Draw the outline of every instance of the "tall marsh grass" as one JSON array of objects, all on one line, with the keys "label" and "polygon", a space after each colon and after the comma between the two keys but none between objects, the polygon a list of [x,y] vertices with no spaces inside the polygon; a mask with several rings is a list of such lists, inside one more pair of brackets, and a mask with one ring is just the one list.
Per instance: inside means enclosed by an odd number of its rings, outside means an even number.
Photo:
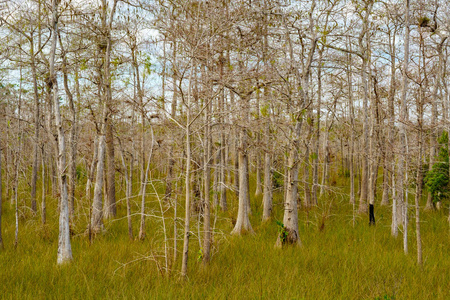
[{"label": "tall marsh grass", "polygon": [[[56,266],[57,230],[56,199],[48,199],[48,224],[43,227],[38,216],[33,216],[24,207],[20,221],[19,246],[14,250],[14,211],[9,201],[5,201],[3,222],[5,249],[0,252],[0,299],[206,299],[450,299],[450,232],[445,212],[422,212],[423,266],[416,265],[414,222],[410,222],[409,234],[410,250],[408,256],[403,253],[401,237],[394,239],[390,234],[391,213],[389,208],[376,207],[376,226],[368,227],[368,216],[358,215],[354,226],[351,206],[345,193],[341,189],[341,193],[331,194],[321,200],[319,206],[308,210],[300,209],[300,235],[303,247],[274,248],[278,228],[275,220],[282,220],[282,208],[281,195],[276,194],[273,221],[261,224],[261,199],[253,199],[251,221],[256,234],[237,237],[229,235],[237,206],[233,194],[229,194],[230,212],[215,212],[216,220],[212,259],[209,267],[201,264],[201,247],[198,240],[197,216],[193,215],[194,224],[190,252],[188,278],[185,282],[179,278],[180,260],[170,266],[170,273],[166,274],[164,268],[164,236],[161,229],[161,219],[152,216],[147,219],[147,238],[143,241],[128,239],[125,215],[125,201],[120,202],[118,220],[105,222],[106,232],[96,236],[91,245],[85,232],[88,216],[88,205],[82,201],[78,203],[78,216],[73,227],[72,243],[74,259],[70,265]],[[169,235],[167,239],[171,262],[173,241],[173,211],[169,208],[165,213]],[[148,211],[155,215],[161,216],[156,197],[148,195]],[[134,230],[137,234],[139,215],[133,217]],[[183,215],[182,202],[179,198],[178,217]],[[137,212],[139,207],[135,203],[132,211]],[[181,241],[177,248],[181,252]],[[181,220],[178,220],[181,234]]]}]

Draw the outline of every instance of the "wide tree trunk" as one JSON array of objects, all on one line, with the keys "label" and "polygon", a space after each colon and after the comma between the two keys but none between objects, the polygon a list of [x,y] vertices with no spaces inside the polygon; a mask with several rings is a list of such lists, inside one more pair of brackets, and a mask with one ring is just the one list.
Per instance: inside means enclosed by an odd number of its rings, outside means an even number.
[{"label": "wide tree trunk", "polygon": [[[235,187],[239,201],[238,214],[235,226],[231,233],[239,235],[245,232],[253,233],[253,229],[250,223],[249,217],[250,211],[249,180],[249,169],[248,154],[249,150],[248,143],[248,129],[250,110],[250,98],[251,92],[245,91],[245,87],[241,86],[240,85],[241,91],[239,99],[240,101],[240,128],[236,126],[236,131],[239,135],[236,134],[235,155],[235,168],[236,172],[235,179]],[[239,69],[243,70],[243,64],[241,55],[239,53],[238,60]],[[237,181],[236,174],[239,177]],[[232,99],[234,102],[234,97]]]},{"label": "wide tree trunk", "polygon": [[[238,154],[239,160],[239,203],[238,214],[235,226],[231,233],[239,235],[243,233],[248,232],[253,233],[253,229],[250,223],[249,216],[250,204],[249,192],[248,171],[249,173],[248,164],[248,152],[247,131],[244,127],[240,129],[239,140]],[[244,119],[248,119],[248,114],[244,112]],[[241,101],[245,101],[244,105],[248,106],[247,99]],[[244,108],[243,111],[246,111]]]},{"label": "wide tree trunk", "polygon": [[276,243],[276,247],[280,247],[285,244],[292,244],[301,245],[301,241],[299,236],[298,223],[297,195],[298,191],[298,175],[299,171],[298,150],[301,125],[299,121],[295,126],[294,139],[291,143],[291,148],[289,153],[287,179],[287,186],[286,197],[284,203],[284,212],[282,234],[279,234]]}]

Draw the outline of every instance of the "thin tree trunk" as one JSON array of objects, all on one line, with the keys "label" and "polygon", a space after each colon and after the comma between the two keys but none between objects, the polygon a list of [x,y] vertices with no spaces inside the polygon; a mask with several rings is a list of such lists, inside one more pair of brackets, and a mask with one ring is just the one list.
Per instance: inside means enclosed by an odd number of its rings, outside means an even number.
[{"label": "thin tree trunk", "polygon": [[[171,141],[169,148],[168,171],[166,181],[166,188],[165,195],[166,199],[170,198],[172,194],[172,186],[174,178],[173,170],[175,165],[174,152],[174,140]],[[171,107],[171,117],[173,120],[176,116],[178,92],[177,83],[176,55],[176,42],[174,38],[173,43],[173,63],[172,67],[173,71],[173,93]]]},{"label": "thin tree trunk", "polygon": [[95,136],[94,139],[93,157],[92,160],[88,175],[86,186],[86,191],[85,193],[88,200],[90,203],[91,197],[91,187],[95,172],[97,164],[98,164],[98,154],[99,144],[98,142],[99,140],[97,136]]},{"label": "thin tree trunk", "polygon": [[[18,134],[19,138],[17,140],[18,145],[16,145],[14,156],[15,175],[14,180],[14,197],[15,219],[15,235],[14,248],[17,248],[19,240],[18,238],[19,230],[19,221],[18,198],[19,179],[20,159],[20,155],[22,152],[23,136],[23,132],[21,124],[22,114],[21,116],[22,110],[22,81],[20,81],[19,86],[18,113]],[[21,79],[23,75],[22,72],[22,68],[21,66],[19,73]]]},{"label": "thin tree trunk", "polygon": [[41,167],[42,177],[42,190],[41,209],[41,222],[43,226],[46,224],[46,188],[47,184],[46,186],[45,174],[45,152],[44,145],[42,145],[42,151],[41,149],[42,154],[41,157],[42,157],[41,161],[42,165]]},{"label": "thin tree trunk", "polygon": [[[61,36],[59,36],[60,45],[62,52],[62,63],[63,79],[64,89],[69,102],[69,105],[71,116],[72,121],[69,139],[69,179],[68,192],[69,214],[71,220],[74,216],[74,200],[75,196],[76,176],[76,167],[77,145],[77,119],[75,107],[72,93],[70,90],[68,82],[68,76],[66,52],[63,47]],[[75,79],[78,81],[78,78]]]},{"label": "thin tree trunk", "polygon": [[[304,204],[306,208],[308,208],[312,205],[311,198],[310,176],[310,144],[313,128],[313,123],[308,125],[309,129],[308,135],[305,144],[304,167],[304,172],[303,176],[304,184]],[[309,117],[312,121],[312,116],[310,111],[309,116]]]},{"label": "thin tree trunk", "polygon": [[106,184],[107,190],[106,205],[104,213],[106,219],[112,218],[116,216],[116,210],[115,187],[115,151],[113,131],[113,126],[109,117],[108,119],[108,123],[106,127],[106,137],[107,163],[107,186]]},{"label": "thin tree trunk", "polygon": [[[121,152],[121,157],[122,165],[124,169],[124,173],[126,185],[126,195],[127,215],[128,229],[128,233],[130,240],[133,240],[132,219],[131,218],[131,206],[130,201],[132,194],[132,184],[131,180],[130,175],[131,172],[128,172],[128,169],[125,160],[124,156],[124,152],[121,145],[119,140],[119,144]],[[133,157],[130,159],[133,160]]]},{"label": "thin tree trunk", "polygon": [[[261,161],[261,154],[259,150],[260,149],[261,139],[261,135],[259,131],[259,129],[257,133],[256,132],[257,142],[256,140],[257,145],[255,153],[256,159],[256,183],[255,196],[257,197],[261,195],[262,193],[262,182]],[[256,119],[259,123],[260,119],[260,97],[258,92],[256,95],[256,115],[257,113]]]},{"label": "thin tree trunk", "polygon": [[[422,247],[420,227],[420,207],[419,203],[422,196],[422,186],[423,182],[422,167],[423,163],[422,158],[423,136],[422,132],[422,128],[419,128],[418,146],[417,169],[416,187],[415,204],[415,211],[416,231],[417,253],[417,261],[419,265],[422,265]],[[422,119],[423,109],[420,109],[419,116],[419,126],[422,127]]]},{"label": "thin tree trunk", "polygon": [[189,124],[190,120],[189,113],[190,109],[188,106],[187,112],[188,116],[187,121],[188,125],[186,127],[186,166],[185,195],[185,214],[184,237],[183,249],[182,264],[182,268],[181,273],[184,278],[187,274],[187,268],[189,247],[190,225],[190,200],[191,196],[190,185],[190,162],[191,158],[190,139],[190,128]]},{"label": "thin tree trunk", "polygon": [[404,56],[401,92],[402,92],[401,97],[400,124],[400,141],[401,147],[400,152],[398,172],[399,192],[399,198],[402,204],[403,216],[403,230],[404,252],[408,253],[407,234],[408,217],[407,210],[407,204],[408,200],[407,189],[407,168],[406,164],[407,158],[406,159],[407,151],[407,131],[406,124],[408,120],[407,113],[407,107],[406,100],[408,84],[408,78],[407,76],[409,60],[409,50],[410,28],[410,19],[409,15],[410,7],[410,0],[405,0],[405,26],[404,49]]},{"label": "thin tree trunk", "polygon": [[[211,172],[210,168],[211,146],[211,140],[210,133],[211,129],[210,120],[210,116],[211,110],[210,103],[206,103],[207,106],[205,112],[205,133],[204,142],[205,148],[203,162],[204,160],[204,226],[204,233],[203,256],[203,264],[208,264],[210,260],[210,252],[212,239],[211,226],[210,201],[210,192]],[[215,171],[217,174],[217,166]]]},{"label": "thin tree trunk", "polygon": [[[395,95],[396,87],[395,83],[396,63],[396,30],[392,36],[392,42],[389,36],[390,46],[389,50],[391,59],[390,84],[388,102],[389,120],[388,141],[386,146],[385,144],[385,162],[384,166],[386,175],[385,174],[387,183],[383,187],[383,195],[381,205],[389,205],[389,181],[394,182],[394,181],[390,179],[394,177],[395,161],[393,151],[394,147],[395,123]],[[393,203],[395,197],[392,195]],[[393,184],[392,189],[396,188]]]},{"label": "thin tree trunk", "polygon": [[190,226],[190,208],[191,192],[190,188],[191,166],[191,142],[190,138],[191,130],[190,132],[191,112],[191,99],[192,79],[193,67],[191,70],[189,77],[189,82],[187,99],[186,122],[185,132],[186,138],[186,159],[185,182],[185,214],[184,235],[183,242],[182,263],[181,274],[184,279],[187,275],[188,259],[189,248]]},{"label": "thin tree trunk", "polygon": [[213,173],[213,204],[216,209],[219,205],[219,190],[220,172],[219,168],[221,158],[220,151],[220,146],[217,152],[214,156],[214,163],[215,167]]},{"label": "thin tree trunk", "polygon": [[365,2],[365,14],[362,21],[363,25],[362,31],[359,37],[359,45],[362,56],[361,76],[362,80],[363,96],[363,112],[364,116],[363,127],[363,137],[362,141],[364,150],[362,161],[362,167],[360,192],[360,199],[358,211],[359,213],[363,213],[367,212],[367,203],[369,191],[369,183],[370,157],[368,157],[369,153],[369,126],[368,113],[369,89],[368,82],[369,60],[370,56],[369,51],[369,17],[373,3],[369,2]]},{"label": "thin tree trunk", "polygon": [[4,248],[2,235],[2,199],[3,201],[2,194],[2,183],[3,185],[2,176],[2,153],[3,149],[1,135],[0,136],[0,250],[2,250]]},{"label": "thin tree trunk", "polygon": [[59,36],[58,23],[58,0],[52,0],[52,42],[49,62],[50,70],[48,85],[53,99],[55,122],[57,133],[57,150],[58,180],[60,192],[60,197],[59,206],[60,210],[59,215],[59,229],[58,248],[57,263],[60,264],[67,263],[72,260],[72,254],[70,238],[69,219],[69,213],[67,187],[66,162],[66,154],[65,137],[62,119],[60,111],[60,107],[58,95],[57,76],[54,68],[57,43],[57,37]]},{"label": "thin tree trunk", "polygon": [[[224,131],[225,130],[224,126],[221,126],[220,141],[219,177],[220,206],[223,211],[227,211],[227,196],[226,192],[227,190],[226,186],[227,152],[226,150],[229,145],[226,142],[226,137]],[[223,116],[225,112],[225,89],[223,89],[220,94],[219,101],[219,111],[221,114],[219,118],[219,122],[224,123],[226,118]],[[223,74],[223,66],[224,58],[222,58],[220,65],[220,75],[221,81]]]},{"label": "thin tree trunk", "polygon": [[[272,215],[273,198],[272,185],[273,185],[272,180],[273,174],[272,176],[271,163],[271,155],[269,151],[271,145],[270,144],[271,140],[270,135],[270,120],[268,120],[266,126],[265,130],[265,134],[267,142],[264,157],[264,179],[263,202],[263,216],[261,220],[266,221],[270,219]],[[266,100],[267,102],[267,97]]]},{"label": "thin tree trunk", "polygon": [[[347,59],[348,63],[347,68],[348,94],[349,113],[350,123],[350,143],[349,147],[350,157],[350,166],[349,170],[350,176],[350,203],[352,204],[353,226],[355,225],[355,208],[356,204],[355,195],[355,181],[354,183],[355,175],[354,167],[355,163],[354,159],[355,129],[354,111],[353,100],[353,96],[352,73],[352,58],[351,54],[347,54]],[[347,44],[351,52],[351,44],[349,38],[347,38]]]},{"label": "thin tree trunk", "polygon": [[33,164],[31,184],[31,208],[34,213],[38,212],[37,211],[36,190],[38,174],[39,164],[39,154],[38,156],[40,141],[40,105],[38,89],[37,78],[37,73],[36,68],[34,48],[33,39],[30,39],[31,44],[30,46],[31,66],[33,86],[34,106],[35,106],[34,117],[35,132],[34,133],[34,141]]},{"label": "thin tree trunk", "polygon": [[329,145],[328,147],[329,139],[329,127],[328,120],[329,118],[327,113],[327,117],[325,123],[325,129],[324,148],[324,158],[322,176],[322,177],[319,196],[323,195],[324,188],[329,182],[329,174],[328,167],[330,159],[329,154]]},{"label": "thin tree trunk", "polygon": [[104,172],[105,150],[105,136],[100,134],[98,144],[98,150],[97,169],[96,180],[94,190],[94,196],[92,204],[91,229],[94,233],[99,232],[103,227],[103,223],[102,219],[103,215],[102,210],[102,195],[104,180],[103,176]]},{"label": "thin tree trunk", "polygon": [[392,166],[392,177],[391,175],[392,183],[392,216],[391,231],[391,235],[395,238],[397,238],[398,234],[398,220],[397,215],[398,217],[398,210],[397,212],[398,206],[398,202],[396,192],[397,191],[396,186],[397,182],[396,181],[395,171],[396,171],[395,167],[395,163],[393,163]]},{"label": "thin tree trunk", "polygon": [[142,185],[141,204],[141,217],[140,228],[138,238],[139,236],[139,240],[144,240],[145,238],[146,233],[145,228],[145,206],[146,188],[148,180],[148,176],[150,168],[150,164],[153,152],[154,137],[153,136],[153,130],[154,129],[150,128],[151,136],[152,137],[150,147],[150,152],[147,163],[146,169],[144,175],[144,180]]},{"label": "thin tree trunk", "polygon": [[319,52],[317,82],[318,86],[317,95],[317,109],[316,122],[315,143],[313,153],[313,175],[312,198],[312,205],[318,205],[318,192],[317,192],[319,185],[319,160],[320,138],[320,122],[321,114],[322,92],[322,61],[323,47]]},{"label": "thin tree trunk", "polygon": [[[22,146],[18,145],[16,152],[14,156],[15,171],[14,186],[14,198],[15,220],[15,235],[14,248],[17,248],[19,239],[18,240],[19,228],[19,221],[18,200],[18,194],[19,168],[20,162],[19,153],[21,153],[21,147]],[[23,138],[20,138],[19,143],[21,143],[22,139]],[[19,109],[19,118],[20,118],[20,107]],[[19,125],[19,132],[21,130]],[[20,119],[19,122],[20,125]]]}]

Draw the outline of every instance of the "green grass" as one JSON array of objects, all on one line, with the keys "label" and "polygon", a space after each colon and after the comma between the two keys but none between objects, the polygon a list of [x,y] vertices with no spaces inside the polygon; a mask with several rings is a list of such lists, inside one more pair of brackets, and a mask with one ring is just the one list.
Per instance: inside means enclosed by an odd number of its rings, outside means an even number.
[{"label": "green grass", "polygon": [[[164,277],[151,257],[163,254],[164,239],[160,219],[149,217],[147,221],[147,239],[142,242],[128,239],[125,218],[106,223],[106,233],[97,236],[91,246],[84,232],[86,227],[86,204],[78,203],[79,216],[74,227],[76,233],[72,238],[74,260],[70,265],[56,266],[57,236],[56,201],[49,199],[48,224],[44,229],[40,224],[39,216],[32,217],[26,212],[20,222],[19,244],[17,249],[13,249],[14,231],[14,214],[9,201],[5,201],[3,222],[5,249],[0,252],[0,299],[101,299],[122,298],[175,299],[179,298],[206,299],[450,299],[450,233],[445,211],[437,212],[422,212],[422,229],[424,264],[421,268],[416,263],[416,248],[414,224],[411,217],[409,236],[409,255],[403,254],[401,233],[396,240],[390,236],[391,214],[389,208],[376,207],[376,227],[368,227],[368,216],[358,216],[356,226],[352,227],[352,209],[345,194],[337,194],[322,199],[320,205],[308,212],[303,209],[299,211],[302,247],[274,248],[277,232],[275,220],[261,225],[260,199],[253,199],[251,221],[256,234],[237,237],[228,235],[232,228],[231,216],[235,216],[237,209],[236,200],[229,194],[230,212],[218,213],[211,265],[204,268],[199,260],[199,246],[196,220],[192,227],[195,234],[191,237],[188,280],[184,282],[179,276],[181,254],[173,267],[170,275]],[[282,209],[280,195],[276,195],[274,219],[282,220]],[[172,209],[166,212],[171,248],[173,227]],[[150,196],[148,206],[155,214],[160,215],[155,196]],[[119,219],[125,215],[125,202],[119,202]],[[138,227],[139,216],[134,216],[133,221],[135,235]],[[326,220],[323,230],[319,230],[322,220]],[[178,217],[182,217],[183,209],[179,207]],[[135,203],[132,210],[136,213],[138,208]],[[161,258],[157,258],[159,265],[165,261]],[[179,240],[178,251],[183,246]]]}]

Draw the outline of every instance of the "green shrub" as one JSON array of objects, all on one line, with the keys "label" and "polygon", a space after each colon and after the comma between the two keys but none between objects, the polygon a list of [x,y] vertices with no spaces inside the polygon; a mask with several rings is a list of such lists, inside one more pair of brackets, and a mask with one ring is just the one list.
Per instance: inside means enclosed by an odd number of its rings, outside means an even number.
[{"label": "green shrub", "polygon": [[439,146],[438,156],[434,159],[437,161],[433,164],[432,169],[427,172],[424,181],[425,185],[432,196],[433,202],[437,202],[442,200],[448,197],[449,191],[449,167],[448,144],[448,134],[445,130],[441,136],[438,140]]}]

